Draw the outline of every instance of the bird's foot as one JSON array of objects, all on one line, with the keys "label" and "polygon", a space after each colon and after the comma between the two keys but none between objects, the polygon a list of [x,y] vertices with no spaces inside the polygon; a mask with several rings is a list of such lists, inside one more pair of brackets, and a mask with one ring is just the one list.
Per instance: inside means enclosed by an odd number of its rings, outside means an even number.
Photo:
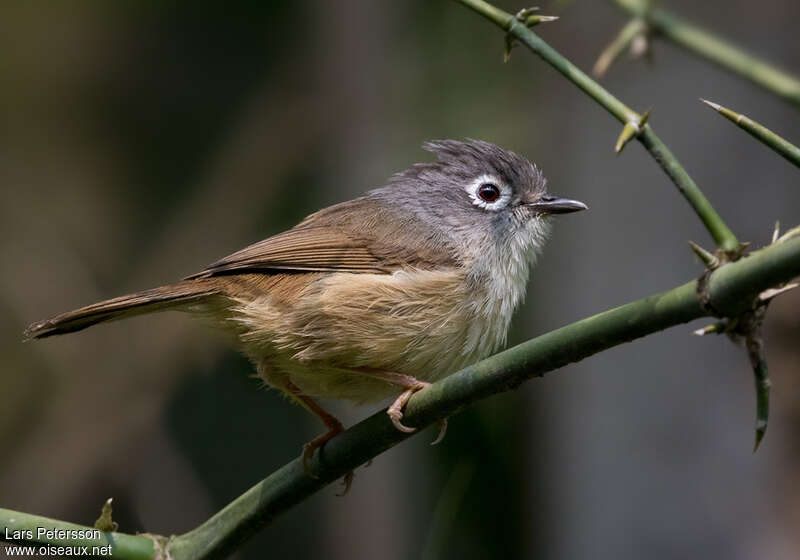
[{"label": "bird's foot", "polygon": [[405,425],[401,422],[404,416],[403,410],[413,394],[429,386],[429,383],[414,379],[397,398],[387,410],[387,414],[396,428],[400,431],[406,433],[413,433],[417,431],[417,428],[409,427]]},{"label": "bird's foot", "polygon": [[[315,451],[322,448],[326,443],[344,430],[342,425],[339,422],[338,425],[330,425],[328,432],[320,435],[303,445],[302,461],[305,473],[312,478],[318,478],[318,476],[311,471],[309,463]],[[354,471],[351,470],[345,474],[342,480],[343,490],[336,496],[344,496],[349,492],[354,476]]]},{"label": "bird's foot", "polygon": [[310,470],[309,462],[316,450],[322,447],[330,440],[339,434],[344,430],[343,425],[336,420],[336,425],[332,423],[328,424],[329,430],[325,433],[318,436],[306,443],[303,447],[302,460],[305,473],[315,478],[317,477]]},{"label": "bird's foot", "polygon": [[[429,386],[430,383],[425,382],[414,379],[413,382],[406,386],[406,390],[397,398],[387,410],[387,414],[396,428],[400,431],[406,433],[414,433],[418,429],[404,425],[402,422],[404,415],[403,410],[413,394]],[[439,422],[439,431],[436,438],[430,445],[436,445],[442,441],[447,431],[447,419],[445,418]]]}]

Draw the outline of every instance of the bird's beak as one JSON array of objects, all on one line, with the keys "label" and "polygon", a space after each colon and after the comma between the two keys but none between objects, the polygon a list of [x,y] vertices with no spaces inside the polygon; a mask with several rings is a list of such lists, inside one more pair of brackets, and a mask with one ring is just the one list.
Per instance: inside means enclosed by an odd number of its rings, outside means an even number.
[{"label": "bird's beak", "polygon": [[545,195],[536,202],[525,205],[541,214],[562,214],[585,210],[588,208],[585,204],[579,201],[550,195]]}]

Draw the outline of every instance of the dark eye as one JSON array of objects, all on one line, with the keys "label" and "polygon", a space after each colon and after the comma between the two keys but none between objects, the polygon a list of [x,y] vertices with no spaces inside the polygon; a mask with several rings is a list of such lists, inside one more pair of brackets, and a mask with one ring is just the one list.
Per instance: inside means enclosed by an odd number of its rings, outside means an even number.
[{"label": "dark eye", "polygon": [[489,203],[497,201],[501,197],[500,189],[495,185],[491,183],[484,183],[479,186],[477,192],[478,196],[484,201]]}]

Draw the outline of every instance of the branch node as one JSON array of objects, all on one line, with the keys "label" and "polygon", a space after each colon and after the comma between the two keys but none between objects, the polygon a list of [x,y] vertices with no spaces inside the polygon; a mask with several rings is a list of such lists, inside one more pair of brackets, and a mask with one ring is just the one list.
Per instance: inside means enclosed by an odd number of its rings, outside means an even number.
[{"label": "branch node", "polygon": [[[734,342],[744,342],[754,377],[756,397],[756,411],[755,438],[753,452],[757,451],[765,435],[768,424],[770,391],[771,387],[763,340],[762,327],[769,303],[776,297],[800,286],[800,284],[787,282],[763,290],[754,297],[751,308],[737,316],[729,318],[724,330]],[[776,223],[773,232],[771,245],[779,244],[784,237],[779,237],[780,230],[779,223]],[[701,283],[707,288],[708,277],[711,271],[710,267],[698,282],[698,294],[701,294]],[[694,332],[701,335],[711,332],[719,332],[716,324]],[[795,227],[787,233],[790,237],[800,234],[800,228]],[[741,244],[740,256],[748,244]],[[725,258],[728,254],[719,250],[718,254]]]},{"label": "branch node", "polygon": [[154,552],[153,556],[153,560],[172,560],[169,548],[170,545],[176,537],[174,535],[167,537],[160,535],[148,533],[139,533],[139,536],[145,537],[153,541]]},{"label": "branch node", "polygon": [[648,108],[643,115],[634,114],[635,116],[625,124],[622,131],[619,136],[615,145],[615,153],[620,154],[626,145],[632,140],[638,137],[642,132],[651,114],[652,108]]},{"label": "branch node", "polygon": [[[541,23],[546,23],[558,20],[559,16],[548,16],[534,13],[541,9],[538,7],[530,7],[519,10],[512,18],[529,29]],[[505,36],[505,43],[503,59],[505,64],[511,59],[511,51],[517,44],[517,39],[512,35],[509,25],[509,30]]]}]

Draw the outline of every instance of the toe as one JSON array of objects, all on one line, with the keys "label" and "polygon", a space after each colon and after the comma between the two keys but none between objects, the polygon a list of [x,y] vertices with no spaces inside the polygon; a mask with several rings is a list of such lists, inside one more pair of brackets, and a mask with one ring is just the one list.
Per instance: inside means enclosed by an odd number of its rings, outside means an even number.
[{"label": "toe", "polygon": [[349,491],[351,487],[354,476],[354,471],[350,471],[345,474],[341,481],[343,486],[341,493],[335,494],[339,497],[345,496]]},{"label": "toe", "polygon": [[413,433],[418,430],[415,428],[409,427],[402,424],[401,420],[403,416],[402,412],[398,411],[391,411],[391,410],[387,412],[389,416],[396,429],[402,432],[407,433]]},{"label": "toe", "polygon": [[436,439],[429,445],[433,446],[439,444],[444,438],[446,434],[448,425],[448,419],[446,418],[439,422],[439,431]]},{"label": "toe", "polygon": [[302,461],[303,466],[305,474],[313,478],[317,478],[316,475],[311,472],[309,462],[313,455],[316,448],[308,443],[303,446]]}]

